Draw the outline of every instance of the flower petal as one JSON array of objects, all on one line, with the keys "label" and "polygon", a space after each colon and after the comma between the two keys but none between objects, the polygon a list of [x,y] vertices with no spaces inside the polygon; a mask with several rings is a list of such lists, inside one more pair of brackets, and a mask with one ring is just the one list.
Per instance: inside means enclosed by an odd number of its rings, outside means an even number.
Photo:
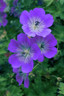
[{"label": "flower petal", "polygon": [[45,14],[45,12],[43,8],[35,8],[29,12],[31,17],[33,16],[34,17],[41,17],[42,18]]},{"label": "flower petal", "polygon": [[22,12],[20,16],[20,22],[21,24],[25,24],[28,23],[29,18],[29,14],[26,10]]},{"label": "flower petal", "polygon": [[7,25],[8,21],[5,19],[3,19],[2,25],[5,26]]},{"label": "flower petal", "polygon": [[0,8],[0,12],[3,12],[6,7],[6,3],[2,0],[0,0],[0,6],[1,4]]},{"label": "flower petal", "polygon": [[23,81],[23,77],[21,75],[20,77],[18,73],[16,76],[16,80],[19,84],[19,87],[21,85]]},{"label": "flower petal", "polygon": [[29,27],[27,26],[29,25],[23,25],[22,28],[26,35],[27,34],[29,36],[35,37],[36,34],[30,31]]},{"label": "flower petal", "polygon": [[50,47],[48,51],[45,53],[44,54],[45,57],[50,58],[54,57],[57,53],[57,48],[54,47]]},{"label": "flower petal", "polygon": [[53,17],[52,15],[48,14],[46,14],[43,20],[44,20],[45,26],[48,27],[52,26],[53,22],[54,22]]},{"label": "flower petal", "polygon": [[17,56],[15,55],[17,54],[14,54],[9,57],[9,62],[12,66],[14,68],[19,68],[22,64],[22,62],[20,62]]},{"label": "flower petal", "polygon": [[24,81],[24,87],[28,88],[29,86],[29,81],[28,76]]},{"label": "flower petal", "polygon": [[8,46],[8,50],[12,52],[16,52],[18,47],[19,47],[19,45],[17,41],[13,39],[12,38]]},{"label": "flower petal", "polygon": [[40,54],[38,58],[39,63],[40,62],[43,62],[44,58],[44,55],[42,54]]},{"label": "flower petal", "polygon": [[45,29],[41,32],[37,33],[37,35],[44,37],[45,37],[51,33],[51,29],[47,29],[49,28]]},{"label": "flower petal", "polygon": [[33,67],[33,60],[30,61],[30,62],[22,65],[22,72],[24,73],[28,73],[32,71]]},{"label": "flower petal", "polygon": [[18,39],[19,43],[25,45],[25,44],[28,45],[26,44],[30,45],[30,41],[26,34],[22,33],[20,33],[17,37],[17,41]]},{"label": "flower petal", "polygon": [[6,18],[7,16],[7,14],[5,13],[3,13],[3,18]]},{"label": "flower petal", "polygon": [[37,44],[33,44],[31,48],[31,51],[33,60],[39,59],[38,58],[40,54],[40,49]]},{"label": "flower petal", "polygon": [[1,22],[0,24],[0,28],[2,26]]},{"label": "flower petal", "polygon": [[16,73],[18,73],[18,68],[13,68],[13,72]]},{"label": "flower petal", "polygon": [[46,40],[50,47],[55,46],[57,45],[57,41],[54,36],[55,35],[50,34],[46,37],[45,38],[44,40]]}]

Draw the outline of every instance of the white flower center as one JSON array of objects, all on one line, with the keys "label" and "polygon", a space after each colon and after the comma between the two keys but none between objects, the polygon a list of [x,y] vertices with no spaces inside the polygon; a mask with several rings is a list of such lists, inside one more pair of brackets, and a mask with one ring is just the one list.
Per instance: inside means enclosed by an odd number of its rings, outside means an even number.
[{"label": "white flower center", "polygon": [[42,22],[40,18],[33,18],[29,20],[31,21],[28,22],[29,27],[32,32],[38,32],[43,30],[44,26],[43,21]]},{"label": "white flower center", "polygon": [[[24,48],[22,49],[17,49],[17,53],[16,56],[18,56],[19,60],[22,61],[27,62],[28,61],[31,54],[30,55],[30,50],[27,48],[28,49]],[[22,58],[22,59],[21,60],[21,58]]]}]

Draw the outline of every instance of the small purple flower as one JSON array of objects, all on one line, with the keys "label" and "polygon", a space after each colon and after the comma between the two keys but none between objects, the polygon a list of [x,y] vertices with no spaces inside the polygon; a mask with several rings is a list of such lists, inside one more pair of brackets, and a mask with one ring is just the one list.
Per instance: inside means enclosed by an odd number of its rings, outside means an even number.
[{"label": "small purple flower", "polygon": [[19,0],[14,0],[13,3],[13,7],[11,7],[10,14],[16,16],[14,17],[19,17],[21,13],[21,4],[17,1]]},{"label": "small purple flower", "polygon": [[18,0],[14,0],[13,3],[14,6],[17,6]]},{"label": "small purple flower", "polygon": [[38,0],[38,5],[42,5],[44,0]]},{"label": "small purple flower", "polygon": [[31,38],[32,42],[33,43],[37,43],[38,47],[39,46],[41,53],[38,59],[41,63],[44,59],[44,56],[48,58],[50,58],[54,57],[57,53],[57,48],[55,47],[57,44],[57,40],[55,38],[52,34],[47,35],[49,36],[42,38],[44,37],[38,36],[37,36],[33,38]]},{"label": "small purple flower", "polygon": [[6,18],[7,16],[7,14],[2,12],[0,12],[0,28],[2,26],[6,26],[8,22]]},{"label": "small purple flower", "polygon": [[16,80],[19,84],[19,87],[22,83],[24,79],[24,87],[27,88],[29,87],[29,81],[28,77],[29,73],[23,73],[21,69],[22,68],[13,68],[13,72],[16,73]]},{"label": "small purple flower", "polygon": [[51,33],[51,29],[47,28],[51,26],[52,26],[53,22],[54,22],[53,17],[53,16],[49,14],[45,14],[45,13],[44,9],[40,8],[36,8],[28,12],[26,10],[21,13],[20,18],[20,23],[23,25],[22,28],[27,35],[30,36],[35,37],[37,35],[44,37],[45,37]]},{"label": "small purple flower", "polygon": [[8,50],[14,53],[14,54],[9,57],[9,62],[12,66],[14,68],[19,68],[21,65],[22,69],[22,72],[27,73],[31,71],[32,71],[33,67],[33,60],[36,60],[38,57],[40,53],[39,48],[37,45],[38,44],[32,44],[31,41],[25,34],[22,33],[17,36],[17,41],[13,39],[10,41],[8,48]]},{"label": "small purple flower", "polygon": [[0,12],[3,12],[6,7],[6,3],[2,0],[0,0]]}]

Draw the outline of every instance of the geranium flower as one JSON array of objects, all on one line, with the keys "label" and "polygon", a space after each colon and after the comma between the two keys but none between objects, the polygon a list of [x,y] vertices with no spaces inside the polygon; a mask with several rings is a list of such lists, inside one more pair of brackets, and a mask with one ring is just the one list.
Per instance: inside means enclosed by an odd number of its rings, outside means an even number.
[{"label": "geranium flower", "polygon": [[38,47],[39,46],[41,53],[38,59],[38,60],[42,62],[44,60],[44,56],[48,58],[50,58],[54,57],[57,53],[57,48],[55,46],[57,45],[57,41],[53,35],[51,34],[47,35],[49,36],[42,38],[44,37],[39,36],[33,37],[35,38],[31,38],[32,42],[33,43],[37,43]]},{"label": "geranium flower", "polygon": [[0,12],[0,28],[2,26],[6,26],[8,21],[7,22],[6,16],[7,18],[7,14],[2,12]]},{"label": "geranium flower", "polygon": [[14,54],[9,57],[9,62],[12,66],[14,68],[20,68],[18,67],[22,66],[22,72],[27,73],[31,71],[32,71],[33,67],[33,60],[36,60],[38,57],[40,53],[39,48],[37,45],[38,44],[32,44],[31,41],[25,34],[22,33],[17,36],[17,41],[13,39],[10,41],[8,48],[8,50],[14,53]]},{"label": "geranium flower", "polygon": [[16,68],[18,69],[14,68],[13,67],[13,72],[16,73],[16,80],[19,84],[19,87],[22,83],[24,79],[24,87],[28,88],[29,86],[29,78],[28,77],[29,73],[23,73],[21,69],[22,68]]},{"label": "geranium flower", "polygon": [[51,29],[47,28],[51,26],[52,26],[53,22],[54,22],[53,17],[53,16],[49,14],[45,14],[45,13],[44,9],[40,8],[36,8],[28,12],[26,10],[21,13],[20,18],[20,22],[23,26],[22,27],[23,31],[29,36],[35,37],[36,35],[40,36],[45,37],[51,33]]},{"label": "geranium flower", "polygon": [[6,3],[2,0],[0,0],[0,12],[3,12],[6,7]]}]

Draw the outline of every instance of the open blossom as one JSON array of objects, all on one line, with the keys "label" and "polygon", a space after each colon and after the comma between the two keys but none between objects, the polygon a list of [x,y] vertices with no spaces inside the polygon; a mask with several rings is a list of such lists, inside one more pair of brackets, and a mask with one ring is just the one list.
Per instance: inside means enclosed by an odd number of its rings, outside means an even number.
[{"label": "open blossom", "polygon": [[38,47],[39,46],[41,53],[38,59],[38,60],[42,62],[44,60],[44,56],[48,58],[50,58],[54,57],[57,53],[57,48],[55,47],[57,43],[57,41],[53,35],[51,34],[47,35],[49,36],[42,38],[44,37],[38,36],[37,36],[33,38],[31,38],[31,39],[33,43],[37,43]]},{"label": "open blossom", "polygon": [[7,14],[3,12],[0,12],[0,28],[2,26],[6,26],[8,21],[7,22],[6,16],[7,18]]},{"label": "open blossom", "polygon": [[40,36],[45,37],[51,33],[51,29],[47,28],[51,26],[52,26],[53,22],[54,22],[53,17],[53,16],[49,14],[45,14],[45,12],[43,8],[36,8],[28,12],[26,10],[21,13],[20,18],[20,22],[23,26],[22,27],[23,31],[29,36],[35,37],[36,35]]},{"label": "open blossom", "polygon": [[39,48],[37,45],[38,44],[32,44],[31,41],[25,34],[22,33],[17,36],[17,41],[13,39],[10,41],[8,48],[8,50],[14,53],[14,54],[9,57],[9,62],[12,66],[14,68],[19,68],[21,65],[22,69],[22,72],[27,73],[31,71],[32,71],[33,67],[33,60],[36,60],[38,57],[40,53]]},{"label": "open blossom", "polygon": [[24,87],[28,88],[29,86],[29,78],[28,77],[29,73],[23,73],[21,69],[22,68],[13,68],[13,72],[16,73],[16,80],[19,84],[19,87],[22,83],[24,79]]},{"label": "open blossom", "polygon": [[6,3],[2,0],[0,0],[0,12],[3,12],[6,7]]}]

